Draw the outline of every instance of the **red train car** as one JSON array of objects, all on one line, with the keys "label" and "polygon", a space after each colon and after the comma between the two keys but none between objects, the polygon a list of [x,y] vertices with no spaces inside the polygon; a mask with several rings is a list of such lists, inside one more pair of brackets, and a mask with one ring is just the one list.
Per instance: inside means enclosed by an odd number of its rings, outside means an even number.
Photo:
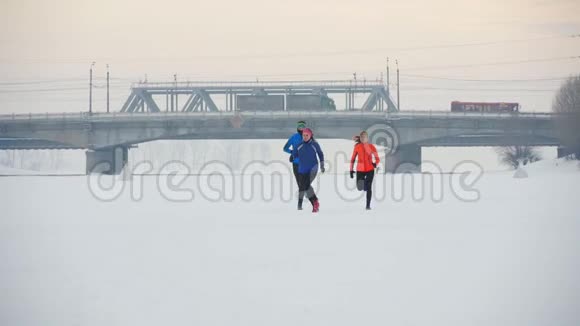
[{"label": "red train car", "polygon": [[468,102],[453,101],[451,104],[451,112],[479,112],[502,113],[515,113],[519,112],[520,107],[519,103],[497,102]]}]

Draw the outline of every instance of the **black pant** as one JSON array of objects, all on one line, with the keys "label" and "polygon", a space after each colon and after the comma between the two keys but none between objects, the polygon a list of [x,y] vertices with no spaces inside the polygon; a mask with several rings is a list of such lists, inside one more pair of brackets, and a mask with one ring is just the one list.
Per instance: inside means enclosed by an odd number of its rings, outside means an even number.
[{"label": "black pant", "polygon": [[313,170],[309,173],[299,173],[297,177],[298,181],[299,190],[298,205],[301,206],[305,195],[311,203],[312,203],[318,199],[311,185],[312,182],[315,178],[317,174],[317,170]]},{"label": "black pant", "polygon": [[292,164],[293,166],[293,174],[294,174],[297,185],[299,188],[299,179],[298,174],[299,176],[298,169],[298,164],[294,163]]},{"label": "black pant", "polygon": [[357,171],[357,176],[356,174],[357,182],[357,189],[360,191],[366,191],[366,203],[367,207],[370,207],[370,204],[372,196],[372,184],[374,176],[374,170],[367,172],[361,172]]}]

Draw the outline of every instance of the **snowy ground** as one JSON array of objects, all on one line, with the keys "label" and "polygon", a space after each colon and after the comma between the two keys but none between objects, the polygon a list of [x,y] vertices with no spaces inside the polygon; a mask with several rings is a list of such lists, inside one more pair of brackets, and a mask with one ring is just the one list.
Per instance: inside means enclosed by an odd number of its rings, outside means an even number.
[{"label": "snowy ground", "polygon": [[[376,185],[384,198],[375,202],[373,211],[364,212],[362,199],[353,201],[342,199],[335,174],[320,176],[321,213],[296,212],[294,202],[279,194],[265,201],[256,195],[260,190],[252,189],[253,198],[245,201],[242,190],[233,191],[233,201],[211,201],[203,197],[210,189],[199,176],[189,176],[181,187],[193,190],[194,201],[175,202],[188,194],[168,191],[155,175],[143,177],[142,200],[132,200],[130,184],[138,185],[138,177],[126,182],[118,198],[109,202],[98,201],[89,190],[86,177],[69,176],[39,177],[12,176],[0,178],[1,209],[0,224],[0,325],[378,325],[580,325],[580,210],[578,203],[580,172],[575,162],[551,161],[528,167],[529,179],[513,179],[513,172],[485,173],[470,190],[455,195],[450,174],[442,175],[442,201],[435,202],[428,191],[423,200],[414,200],[409,192],[394,199],[390,189],[397,180],[379,177]],[[470,202],[456,197],[473,195],[477,189],[480,199]],[[241,176],[233,181],[239,186]]]}]

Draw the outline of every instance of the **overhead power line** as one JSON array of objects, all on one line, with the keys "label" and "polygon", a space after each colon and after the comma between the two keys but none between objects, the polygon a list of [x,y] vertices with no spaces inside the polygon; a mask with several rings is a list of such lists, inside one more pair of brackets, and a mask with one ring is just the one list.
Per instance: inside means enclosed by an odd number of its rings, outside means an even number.
[{"label": "overhead power line", "polygon": [[450,77],[434,76],[411,74],[405,74],[404,77],[409,77],[423,79],[431,79],[440,80],[470,82],[526,82],[549,81],[560,81],[565,80],[570,77],[562,77],[540,78],[518,79],[480,79],[458,78]]},{"label": "overhead power line", "polygon": [[[402,78],[407,77],[455,81],[478,82],[521,82],[544,81],[553,81],[564,80],[569,77],[558,77],[527,79],[479,79],[459,78],[440,76],[434,76],[418,74],[408,74],[404,71],[433,70],[440,69],[506,65],[545,62],[580,60],[580,56],[566,56],[564,57],[558,57],[505,61],[482,63],[477,63],[453,65],[413,67],[407,67],[403,69]],[[263,78],[293,77],[306,76],[340,75],[342,74],[350,76],[353,71],[327,71],[325,72],[289,73],[232,75],[228,77]],[[85,79],[74,79],[62,79],[8,82],[0,82],[0,86],[12,86],[16,87],[30,85],[57,84],[67,81],[87,82]],[[0,89],[1,93],[19,92],[52,91],[79,90],[87,88],[60,87],[62,88],[21,89]],[[375,80],[378,76],[377,71],[359,71],[360,75],[376,76],[365,79],[369,81]],[[115,78],[114,80],[118,82],[124,81],[128,82],[133,80],[125,78]],[[120,87],[123,85],[116,85],[113,87]],[[100,86],[94,85],[98,88]]]},{"label": "overhead power line", "polygon": [[481,88],[477,89],[473,88],[452,88],[430,87],[408,87],[403,89],[406,91],[422,91],[437,90],[458,91],[481,92],[554,92],[558,89],[524,89],[502,88],[496,88],[492,89],[486,88],[481,89]]},{"label": "overhead power line", "polygon": [[[88,91],[89,87],[65,87],[61,88],[37,88],[15,89],[0,89],[0,94],[19,93],[24,93],[47,92],[53,92],[76,91]],[[101,89],[105,89],[106,86],[102,85],[93,85],[93,88]],[[113,88],[120,89],[126,89],[119,86],[117,86]]]},{"label": "overhead power line", "polygon": [[516,60],[510,61],[502,61],[485,63],[463,64],[455,65],[433,66],[411,67],[406,68],[403,70],[432,70],[439,69],[462,68],[478,67],[489,66],[496,66],[503,65],[522,64],[543,62],[568,61],[573,60],[579,60],[580,56],[567,56],[565,57],[558,57],[535,59]]},{"label": "overhead power line", "polygon": [[[580,60],[580,56],[568,56],[564,57],[558,57],[544,58],[517,60],[482,63],[476,63],[456,65],[429,66],[405,67],[401,68],[402,73],[401,77],[413,75],[404,73],[404,72],[409,70],[413,71],[442,69],[453,68],[466,68],[471,67],[503,65],[522,64],[545,62]],[[228,77],[262,78],[267,77],[274,78],[281,77],[304,76],[312,76],[335,75],[344,74],[350,76],[353,71],[328,71],[324,72],[291,73],[261,74],[254,74],[232,75]],[[360,74],[364,75],[375,76],[378,71],[359,71]],[[562,78],[559,77],[553,80],[565,79],[566,77]],[[367,78],[367,80],[372,80],[375,78]],[[423,75],[414,75],[415,76],[425,76]]]},{"label": "overhead power line", "polygon": [[[86,78],[72,78],[68,79],[62,79],[40,80],[35,80],[21,81],[23,80],[15,81],[10,81],[0,82],[0,86],[9,86],[32,85],[51,84],[74,83],[86,83]],[[117,82],[127,81],[126,79],[118,78],[112,78],[109,80]],[[105,81],[105,78],[93,78],[96,80]]]},{"label": "overhead power line", "polygon": [[25,93],[44,92],[65,91],[87,90],[88,90],[88,87],[80,88],[76,87],[78,88],[64,88],[44,89],[29,89],[9,90],[0,90],[0,93]]}]

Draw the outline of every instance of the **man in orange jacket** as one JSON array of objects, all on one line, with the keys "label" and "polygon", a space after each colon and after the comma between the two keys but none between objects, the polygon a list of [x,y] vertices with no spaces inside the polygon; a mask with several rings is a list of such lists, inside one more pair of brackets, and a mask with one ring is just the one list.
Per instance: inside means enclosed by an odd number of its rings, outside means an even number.
[{"label": "man in orange jacket", "polygon": [[354,139],[356,143],[353,150],[350,167],[350,177],[354,179],[354,164],[356,159],[357,161],[356,171],[357,189],[360,191],[366,191],[366,209],[371,210],[370,206],[372,195],[372,185],[375,169],[380,162],[380,158],[374,145],[368,142],[368,134],[366,131],[362,131],[359,136],[355,136]]}]

